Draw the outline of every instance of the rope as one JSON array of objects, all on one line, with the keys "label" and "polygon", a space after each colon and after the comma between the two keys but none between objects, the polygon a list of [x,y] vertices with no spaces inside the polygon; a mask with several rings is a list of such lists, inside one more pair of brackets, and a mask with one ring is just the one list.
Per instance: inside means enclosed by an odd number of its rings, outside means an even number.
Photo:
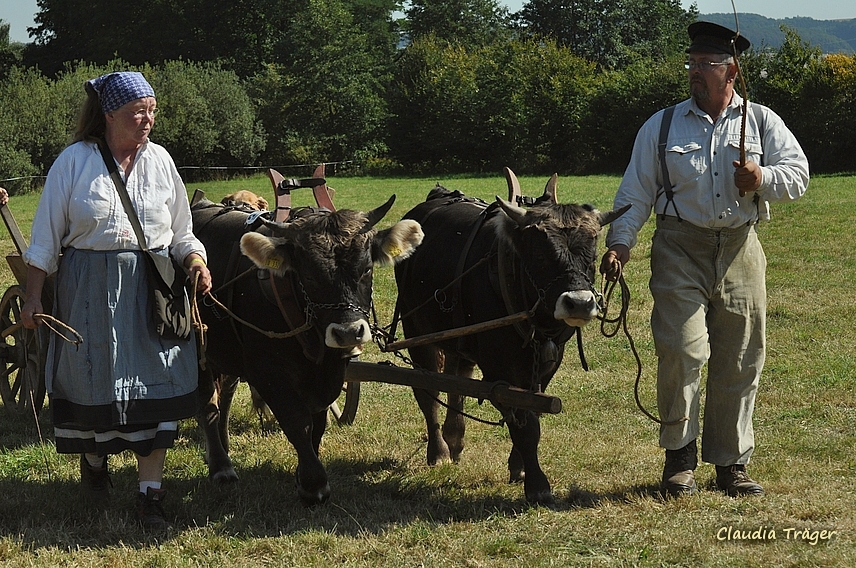
[{"label": "rope", "polygon": [[[83,338],[75,329],[54,317],[48,314],[38,313],[33,315],[34,320],[38,319],[50,330],[65,341],[73,344],[77,347],[83,343]],[[28,388],[27,393],[35,424],[40,444],[48,481],[52,479],[52,474],[44,439],[39,422],[38,414],[36,411],[36,405],[32,390]],[[71,339],[62,333],[55,326],[61,327],[75,337]],[[3,332],[7,334],[11,331],[7,329]],[[15,325],[23,325],[19,323]]]},{"label": "rope", "polygon": [[27,389],[36,428],[41,448],[42,448],[42,455],[44,462],[47,477],[49,482],[52,481],[52,473],[45,443],[39,422],[38,414],[36,411],[36,406],[32,391],[31,389]]},{"label": "rope", "polygon": [[236,321],[247,327],[272,339],[280,339],[293,337],[312,328],[311,318],[307,316],[305,324],[288,332],[278,332],[266,331],[243,319],[238,316],[218,300],[212,293],[206,294],[215,304]]},{"label": "rope", "polygon": [[202,320],[197,301],[197,286],[200,275],[197,271],[195,274],[192,288],[193,292],[191,299],[191,326],[195,329],[197,341],[199,365],[202,370],[206,370],[207,358],[207,333],[208,327]]},{"label": "rope", "polygon": [[[33,318],[39,318],[46,327],[52,331],[58,336],[64,340],[77,346],[83,343],[83,337],[75,329],[54,317],[47,314],[34,314]],[[74,336],[74,339],[71,339],[56,329],[53,325],[60,327]]]},{"label": "rope", "polygon": [[[616,281],[609,282],[605,280],[603,287],[604,302],[602,315],[597,316],[601,321],[601,332],[606,338],[611,338],[618,334],[619,329],[623,330],[627,339],[636,362],[637,370],[634,385],[634,397],[637,406],[642,413],[651,420],[662,425],[675,425],[689,420],[688,416],[672,421],[664,421],[656,417],[645,408],[640,399],[639,390],[642,373],[642,363],[627,324],[627,314],[629,310],[630,298],[630,292],[623,275],[622,264],[616,259],[618,275]],[[621,295],[621,308],[617,317],[609,320],[608,313],[611,298],[616,285],[620,285]],[[616,324],[615,329],[610,332],[606,329],[606,324]]]}]

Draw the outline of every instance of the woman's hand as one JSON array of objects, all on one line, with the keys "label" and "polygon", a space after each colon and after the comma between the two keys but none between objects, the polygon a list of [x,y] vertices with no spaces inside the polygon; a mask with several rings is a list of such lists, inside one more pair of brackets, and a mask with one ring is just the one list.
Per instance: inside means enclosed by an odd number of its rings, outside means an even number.
[{"label": "woman's hand", "polygon": [[212,285],[212,280],[211,275],[203,258],[196,253],[191,253],[185,260],[185,266],[192,281],[197,281],[196,291],[205,294],[211,291]]}]

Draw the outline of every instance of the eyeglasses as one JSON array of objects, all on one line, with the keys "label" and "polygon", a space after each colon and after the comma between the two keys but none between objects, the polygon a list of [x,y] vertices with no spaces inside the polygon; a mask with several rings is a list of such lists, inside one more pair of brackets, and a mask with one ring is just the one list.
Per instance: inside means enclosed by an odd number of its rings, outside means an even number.
[{"label": "eyeglasses", "polygon": [[155,118],[159,113],[160,109],[156,108],[149,110],[145,109],[141,109],[136,111],[131,112],[131,116],[136,120],[142,120],[147,117]]},{"label": "eyeglasses", "polygon": [[717,67],[732,64],[728,61],[720,62],[704,61],[699,62],[688,62],[684,64],[685,70],[690,70],[697,69],[703,71],[711,70]]}]

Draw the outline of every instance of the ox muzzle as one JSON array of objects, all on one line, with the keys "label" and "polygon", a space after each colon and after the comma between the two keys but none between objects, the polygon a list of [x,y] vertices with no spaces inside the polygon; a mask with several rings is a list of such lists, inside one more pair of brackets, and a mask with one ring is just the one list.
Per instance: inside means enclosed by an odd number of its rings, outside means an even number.
[{"label": "ox muzzle", "polygon": [[598,303],[594,293],[590,290],[575,290],[565,292],[558,297],[554,311],[554,318],[563,322],[570,327],[582,327],[598,316]]},{"label": "ox muzzle", "polygon": [[369,324],[366,320],[361,318],[355,321],[344,323],[332,323],[327,326],[325,334],[325,345],[330,348],[343,350],[343,358],[353,357],[362,353],[363,345],[372,339],[371,328]]}]

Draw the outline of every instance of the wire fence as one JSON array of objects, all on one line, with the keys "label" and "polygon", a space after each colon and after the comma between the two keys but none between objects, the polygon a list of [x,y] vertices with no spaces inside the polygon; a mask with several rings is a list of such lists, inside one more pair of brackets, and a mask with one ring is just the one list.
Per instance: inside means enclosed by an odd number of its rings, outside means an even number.
[{"label": "wire fence", "polygon": [[[176,166],[186,183],[193,183],[234,178],[243,175],[265,172],[270,169],[275,169],[281,173],[288,172],[298,176],[311,175],[314,170],[320,163],[312,164],[298,164],[263,166],[200,166],[194,165]],[[13,195],[39,190],[43,187],[46,176],[41,175],[37,176],[23,176],[0,179],[0,185]],[[352,170],[357,167],[353,160],[344,161],[324,162],[327,176],[333,176],[344,170]]]}]

